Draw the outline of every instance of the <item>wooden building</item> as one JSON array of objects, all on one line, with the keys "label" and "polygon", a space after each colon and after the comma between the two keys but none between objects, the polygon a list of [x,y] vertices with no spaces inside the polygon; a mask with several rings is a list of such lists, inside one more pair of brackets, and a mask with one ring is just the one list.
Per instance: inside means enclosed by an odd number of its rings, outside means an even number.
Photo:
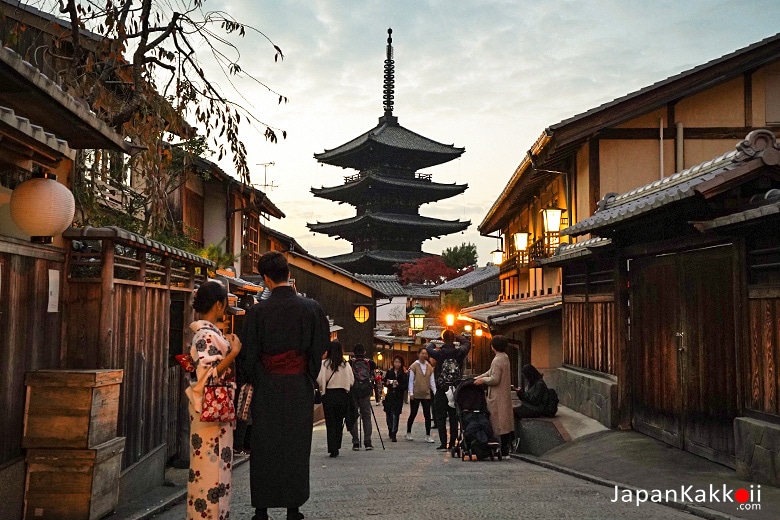
[{"label": "wooden building", "polygon": [[0,46],[0,302],[0,353],[5,361],[0,371],[0,432],[0,483],[3,489],[3,499],[0,503],[0,517],[12,519],[21,517],[25,478],[24,452],[22,446],[25,400],[25,373],[32,370],[66,368],[66,348],[62,340],[64,300],[61,296],[65,287],[66,257],[65,241],[57,235],[49,245],[31,243],[30,238],[17,228],[10,216],[9,202],[14,190],[35,173],[54,173],[61,184],[69,187],[73,176],[76,150],[83,148],[103,148],[126,154],[132,150],[123,139],[13,51]]},{"label": "wooden building", "polygon": [[[505,259],[501,264],[501,301],[492,309],[479,308],[476,321],[489,333],[504,333],[541,366],[549,383],[558,388],[561,402],[612,427],[618,426],[616,358],[602,347],[590,349],[586,346],[601,343],[589,331],[564,325],[581,314],[604,331],[612,330],[615,303],[610,299],[613,272],[610,265],[592,264],[578,280],[566,282],[558,266],[545,262],[559,247],[568,248],[575,238],[580,250],[612,247],[608,241],[585,234],[573,238],[559,232],[594,215],[606,194],[627,192],[728,152],[753,129],[766,128],[774,132],[780,131],[780,38],[779,34],[661,81],[546,128],[526,154],[478,228],[483,235],[500,236]],[[543,310],[547,298],[559,295],[569,284],[569,290],[591,291],[587,301],[572,307],[561,318],[560,307],[540,323],[541,317],[504,320],[503,313],[512,313],[514,302]]]},{"label": "wooden building", "polygon": [[449,221],[421,216],[419,206],[461,194],[467,189],[467,185],[433,183],[431,174],[418,173],[419,169],[446,163],[461,156],[465,149],[439,143],[402,127],[393,113],[394,69],[391,37],[388,35],[387,56],[385,62],[384,113],[376,127],[340,146],[314,156],[320,163],[358,170],[357,174],[346,177],[343,185],[311,189],[315,196],[356,206],[356,217],[330,222],[319,222],[307,225],[311,230],[347,240],[353,244],[353,253],[326,258],[327,261],[356,273],[373,274],[395,274],[395,264],[411,262],[424,255],[421,248],[424,240],[465,230],[471,222]]},{"label": "wooden building", "polygon": [[[780,357],[780,145],[770,130],[755,130],[728,153],[631,191],[603,196],[596,214],[562,231],[569,236],[599,236],[561,249],[547,264],[563,265],[564,333],[567,359],[573,366],[615,376],[616,421],[675,446],[735,468],[742,476],[774,485],[780,484],[780,383],[775,368]],[[601,313],[603,319],[593,320],[594,313]]]}]

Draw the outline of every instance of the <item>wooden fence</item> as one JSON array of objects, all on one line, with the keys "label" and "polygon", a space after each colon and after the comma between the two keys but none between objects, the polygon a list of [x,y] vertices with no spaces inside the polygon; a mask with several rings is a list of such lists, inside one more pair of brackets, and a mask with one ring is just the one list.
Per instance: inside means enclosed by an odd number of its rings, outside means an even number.
[{"label": "wooden fence", "polygon": [[[118,434],[127,438],[122,466],[126,468],[177,436],[179,432],[169,432],[171,425],[178,427],[178,410],[169,407],[180,402],[171,392],[181,393],[181,383],[171,382],[170,357],[183,351],[186,334],[181,331],[171,334],[171,322],[186,327],[193,318],[189,300],[196,278],[196,270],[210,265],[209,261],[114,228],[87,228],[83,230],[69,230],[63,236],[68,239],[78,240],[78,248],[68,253],[68,287],[66,293],[68,311],[64,318],[67,366],[74,368],[121,368],[125,371],[120,402]],[[171,317],[171,295],[175,292],[184,294],[186,304],[177,308],[188,316]]]},{"label": "wooden fence", "polygon": [[49,312],[49,270],[63,274],[65,257],[62,250],[47,246],[36,246],[29,243],[4,237],[0,242],[0,324],[0,386],[0,458],[0,467],[23,456],[21,440],[23,431],[26,389],[24,383],[25,372],[40,369],[55,369],[61,367],[61,315],[59,305],[55,306],[55,312]]},{"label": "wooden fence", "polygon": [[609,374],[616,374],[615,359],[616,336],[615,319],[615,304],[611,296],[598,297],[592,296],[587,302],[584,297],[572,297],[565,299],[563,307],[563,337],[564,363]]}]

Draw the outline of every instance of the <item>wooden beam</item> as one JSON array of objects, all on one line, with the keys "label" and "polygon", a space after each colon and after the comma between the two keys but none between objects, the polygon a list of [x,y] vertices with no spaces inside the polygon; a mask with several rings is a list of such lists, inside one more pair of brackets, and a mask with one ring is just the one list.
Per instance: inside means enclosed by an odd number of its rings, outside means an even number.
[{"label": "wooden beam", "polygon": [[110,239],[103,239],[101,246],[102,251],[101,294],[101,304],[99,328],[100,343],[96,363],[96,368],[105,369],[117,367],[113,358],[114,322],[113,324],[114,306],[114,254],[115,250],[114,241]]},{"label": "wooden beam", "polygon": [[[742,139],[755,128],[746,126],[744,127],[686,127],[684,137],[687,140],[704,139]],[[599,139],[624,140],[658,140],[659,136],[659,128],[609,128],[603,130],[598,133]],[[665,128],[663,134],[665,139],[675,139],[677,134],[676,127]],[[775,125],[765,127],[776,134],[780,134],[780,126]]]},{"label": "wooden beam", "polygon": [[631,383],[632,371],[631,367],[632,359],[630,354],[628,328],[628,324],[630,317],[630,310],[628,306],[629,293],[628,274],[626,260],[617,255],[614,266],[616,276],[615,299],[616,303],[615,310],[615,372],[618,384],[617,389],[617,423],[618,429],[625,430],[631,429],[632,411],[632,392]]},{"label": "wooden beam", "polygon": [[588,188],[589,198],[589,214],[592,215],[596,212],[597,206],[600,199],[600,163],[599,140],[595,138],[589,140],[589,184]]},{"label": "wooden beam", "polygon": [[667,104],[667,126],[666,124],[667,129],[676,128],[675,113],[675,108],[676,100]]},{"label": "wooden beam", "polygon": [[752,111],[753,107],[752,98],[753,93],[752,90],[752,71],[748,71],[743,75],[744,103],[744,115],[745,127],[753,127],[752,116]]}]

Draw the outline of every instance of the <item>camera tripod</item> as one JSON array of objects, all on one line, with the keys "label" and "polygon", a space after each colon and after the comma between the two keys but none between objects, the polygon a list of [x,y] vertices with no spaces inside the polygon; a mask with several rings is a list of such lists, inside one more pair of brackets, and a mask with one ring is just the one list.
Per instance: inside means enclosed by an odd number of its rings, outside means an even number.
[{"label": "camera tripod", "polygon": [[[374,412],[373,406],[369,406],[369,408],[373,417],[376,428],[377,435],[379,436],[380,442],[383,450],[385,450],[385,446],[382,438],[379,425],[376,416]],[[362,412],[358,406],[358,417],[357,419],[359,427],[359,440],[360,444],[363,444],[363,429]]]}]

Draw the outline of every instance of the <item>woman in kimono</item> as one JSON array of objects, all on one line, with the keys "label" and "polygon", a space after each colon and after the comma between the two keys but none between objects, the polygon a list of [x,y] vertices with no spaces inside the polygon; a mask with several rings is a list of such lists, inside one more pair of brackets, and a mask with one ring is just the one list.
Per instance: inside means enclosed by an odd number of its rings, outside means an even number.
[{"label": "woman in kimono", "polygon": [[488,387],[487,398],[487,404],[490,415],[490,421],[495,435],[500,436],[502,455],[509,455],[511,444],[514,438],[514,420],[511,391],[511,368],[510,361],[506,352],[508,348],[508,340],[503,336],[497,335],[492,339],[491,348],[495,355],[490,368],[487,372],[477,377],[475,381],[475,385],[484,385]]},{"label": "woman in kimono", "polygon": [[211,376],[216,381],[231,383],[234,378],[233,362],[242,347],[236,335],[223,336],[215,324],[221,320],[227,306],[227,291],[219,282],[209,281],[200,286],[194,300],[193,307],[202,317],[189,326],[194,332],[190,353],[196,369],[186,393],[189,399],[190,431],[190,466],[188,486],[187,520],[211,519],[222,520],[229,518],[231,479],[233,456],[233,423],[203,422],[200,418],[203,396],[203,381]]}]

